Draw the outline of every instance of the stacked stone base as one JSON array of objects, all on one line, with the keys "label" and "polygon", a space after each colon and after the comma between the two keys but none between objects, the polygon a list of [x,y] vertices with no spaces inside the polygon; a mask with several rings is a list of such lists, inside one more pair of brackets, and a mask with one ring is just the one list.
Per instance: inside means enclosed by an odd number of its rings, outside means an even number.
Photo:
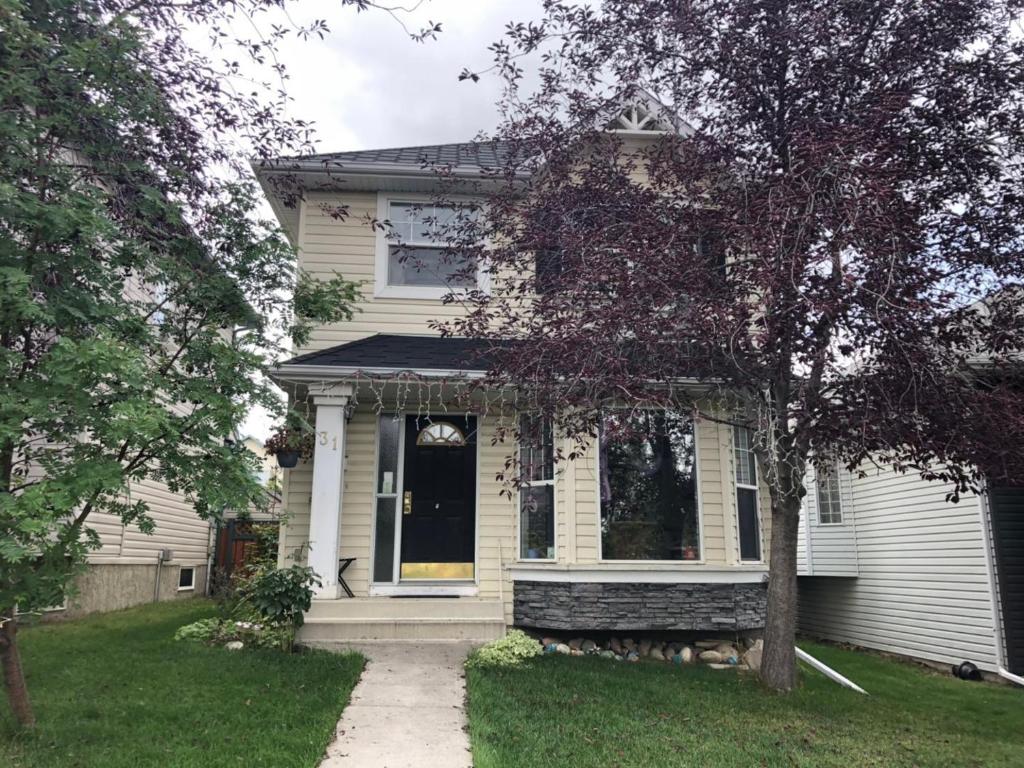
[{"label": "stacked stone base", "polygon": [[666,584],[662,583],[602,583],[515,581],[513,615],[515,625],[524,627],[567,630],[616,631],[634,630],[704,632],[708,631],[741,632],[763,629],[767,600],[766,584],[760,583],[717,584],[709,583]]}]

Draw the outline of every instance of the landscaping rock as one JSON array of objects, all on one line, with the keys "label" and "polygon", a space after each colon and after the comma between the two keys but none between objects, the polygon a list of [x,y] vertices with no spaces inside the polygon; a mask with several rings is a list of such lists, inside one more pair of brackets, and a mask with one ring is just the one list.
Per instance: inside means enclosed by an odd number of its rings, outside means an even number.
[{"label": "landscaping rock", "polygon": [[558,647],[559,643],[555,642],[553,643],[549,643],[544,646],[544,652],[548,654],[552,654],[557,652]]},{"label": "landscaping rock", "polygon": [[649,658],[659,661],[664,661],[666,658],[662,649],[660,646],[655,646],[650,648],[648,654]]},{"label": "landscaping rock", "polygon": [[599,652],[599,656],[607,659],[618,658],[616,654],[612,651],[607,649]]},{"label": "landscaping rock", "polygon": [[720,670],[725,669],[731,669],[735,668],[735,665],[728,664],[724,663],[709,663],[707,666],[712,669]]},{"label": "landscaping rock", "polygon": [[234,640],[236,641],[231,641],[225,644],[224,648],[228,650],[240,650],[244,648],[244,643],[240,641]]},{"label": "landscaping rock", "polygon": [[548,637],[544,637],[541,641],[541,643],[545,648],[552,645],[557,646],[561,642],[558,638]]},{"label": "landscaping rock", "polygon": [[569,646],[563,643],[559,643],[555,649],[557,653],[565,655],[569,655],[571,650]]},{"label": "landscaping rock", "polygon": [[637,647],[636,642],[631,639],[627,638],[622,640],[622,647],[627,651],[635,651]]},{"label": "landscaping rock", "polygon": [[582,645],[584,641],[584,638],[578,637],[579,638],[574,638],[568,641],[569,649],[576,650],[581,650]]},{"label": "landscaping rock", "polygon": [[723,661],[727,663],[738,663],[739,659],[739,653],[734,646],[727,644],[721,644],[714,649],[714,650],[721,655]]},{"label": "landscaping rock", "polygon": [[759,671],[761,667],[762,657],[763,652],[762,648],[756,645],[745,653],[742,659],[742,662],[753,671]]},{"label": "landscaping rock", "polygon": [[572,656],[583,656],[584,654],[582,650],[578,649],[570,649],[570,652]]},{"label": "landscaping rock", "polygon": [[693,644],[698,648],[704,650],[709,650],[714,649],[722,642],[717,640],[704,640],[702,641],[697,641]]},{"label": "landscaping rock", "polygon": [[637,662],[640,660],[640,656],[638,652],[634,650],[630,650],[626,655],[625,660],[629,662]]},{"label": "landscaping rock", "polygon": [[722,655],[717,651],[713,650],[705,650],[700,653],[698,658],[702,662],[710,664],[720,664],[723,659]]},{"label": "landscaping rock", "polygon": [[582,644],[581,649],[584,653],[591,654],[595,653],[597,650],[597,644],[593,640],[587,639]]},{"label": "landscaping rock", "polygon": [[648,639],[645,639],[640,641],[638,649],[641,656],[646,657],[650,655],[653,646],[652,641]]},{"label": "landscaping rock", "polygon": [[621,654],[623,649],[621,644],[618,638],[612,637],[609,641],[608,648],[616,654]]},{"label": "landscaping rock", "polygon": [[679,653],[682,663],[687,664],[693,663],[695,659],[695,655],[693,649],[688,646],[684,646]]}]

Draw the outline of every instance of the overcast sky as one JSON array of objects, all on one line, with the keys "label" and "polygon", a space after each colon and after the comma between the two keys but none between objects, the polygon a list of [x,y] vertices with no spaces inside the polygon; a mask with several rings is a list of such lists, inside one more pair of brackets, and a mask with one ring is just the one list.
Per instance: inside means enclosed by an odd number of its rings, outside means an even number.
[{"label": "overcast sky", "polygon": [[[484,77],[477,83],[457,80],[462,68],[481,69],[492,63],[488,46],[501,37],[506,22],[532,20],[540,15],[540,0],[426,0],[413,12],[398,15],[411,32],[426,27],[428,20],[443,24],[437,39],[419,43],[411,42],[397,20],[379,10],[357,13],[334,0],[311,0],[294,7],[291,18],[300,24],[316,18],[326,19],[331,32],[323,39],[289,40],[280,48],[279,57],[291,76],[286,86],[292,98],[289,117],[315,121],[317,150],[323,152],[469,141],[481,130],[492,130],[497,122],[495,106],[501,86],[495,77]],[[266,438],[272,423],[264,412],[254,412],[242,427],[243,434]]]}]

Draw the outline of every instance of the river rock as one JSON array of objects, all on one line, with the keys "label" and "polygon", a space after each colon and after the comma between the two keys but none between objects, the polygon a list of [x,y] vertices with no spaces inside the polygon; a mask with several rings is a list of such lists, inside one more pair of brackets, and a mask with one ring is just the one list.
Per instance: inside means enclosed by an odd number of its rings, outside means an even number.
[{"label": "river rock", "polygon": [[236,641],[231,641],[225,644],[224,648],[232,651],[244,649],[244,643],[240,641],[234,640]]},{"label": "river rock", "polygon": [[626,655],[625,660],[629,662],[637,662],[641,659],[639,653],[635,650],[630,650]]},{"label": "river rock", "polygon": [[688,646],[683,646],[679,653],[681,660],[682,664],[689,664],[693,663],[695,659],[695,655],[693,649]]},{"label": "river rock", "polygon": [[664,661],[665,657],[664,653],[661,647],[656,645],[650,648],[648,656],[652,659],[659,661]]},{"label": "river rock", "polygon": [[720,664],[723,659],[722,655],[717,651],[713,650],[705,650],[700,653],[698,658],[702,662],[710,664]]},{"label": "river rock", "polygon": [[587,639],[582,642],[581,649],[584,653],[591,654],[597,652],[597,644],[593,640]]},{"label": "river rock", "polygon": [[551,645],[557,646],[561,642],[558,638],[548,637],[544,637],[541,641],[541,643],[545,648]]},{"label": "river rock", "polygon": [[646,657],[650,654],[653,645],[651,640],[645,639],[640,641],[638,648],[639,652],[642,657]]},{"label": "river rock", "polygon": [[568,641],[569,648],[573,650],[581,650],[584,639],[585,638],[580,637],[574,638]]},{"label": "river rock", "polygon": [[698,648],[704,650],[709,650],[714,649],[722,642],[717,640],[700,640],[702,641],[697,641],[693,644]]},{"label": "river rock", "polygon": [[609,641],[608,648],[617,655],[622,653],[622,645],[618,638],[612,637]]},{"label": "river rock", "polygon": [[635,651],[637,647],[636,643],[633,639],[627,638],[622,640],[622,647],[627,651]]},{"label": "river rock", "polygon": [[602,650],[597,654],[602,658],[610,659],[614,658],[618,658],[616,654],[613,651],[605,649],[607,650]]},{"label": "river rock", "polygon": [[556,652],[565,655],[569,655],[571,651],[570,647],[566,644],[560,642],[556,647]]},{"label": "river rock", "polygon": [[584,654],[583,650],[577,649],[570,649],[570,654],[573,656],[583,656]]},{"label": "river rock", "polygon": [[738,663],[739,659],[739,654],[735,647],[729,644],[722,643],[714,649],[714,650],[721,655],[723,661],[728,663],[731,658],[732,663]]}]

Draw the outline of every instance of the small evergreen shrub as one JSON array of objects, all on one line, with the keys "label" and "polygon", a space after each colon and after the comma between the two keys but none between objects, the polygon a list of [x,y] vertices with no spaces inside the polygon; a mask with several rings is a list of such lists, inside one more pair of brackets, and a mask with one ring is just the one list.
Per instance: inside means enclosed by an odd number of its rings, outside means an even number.
[{"label": "small evergreen shrub", "polygon": [[466,663],[467,667],[508,667],[515,666],[542,654],[542,649],[538,641],[520,630],[514,629],[508,631],[506,635],[483,646],[470,656]]}]

